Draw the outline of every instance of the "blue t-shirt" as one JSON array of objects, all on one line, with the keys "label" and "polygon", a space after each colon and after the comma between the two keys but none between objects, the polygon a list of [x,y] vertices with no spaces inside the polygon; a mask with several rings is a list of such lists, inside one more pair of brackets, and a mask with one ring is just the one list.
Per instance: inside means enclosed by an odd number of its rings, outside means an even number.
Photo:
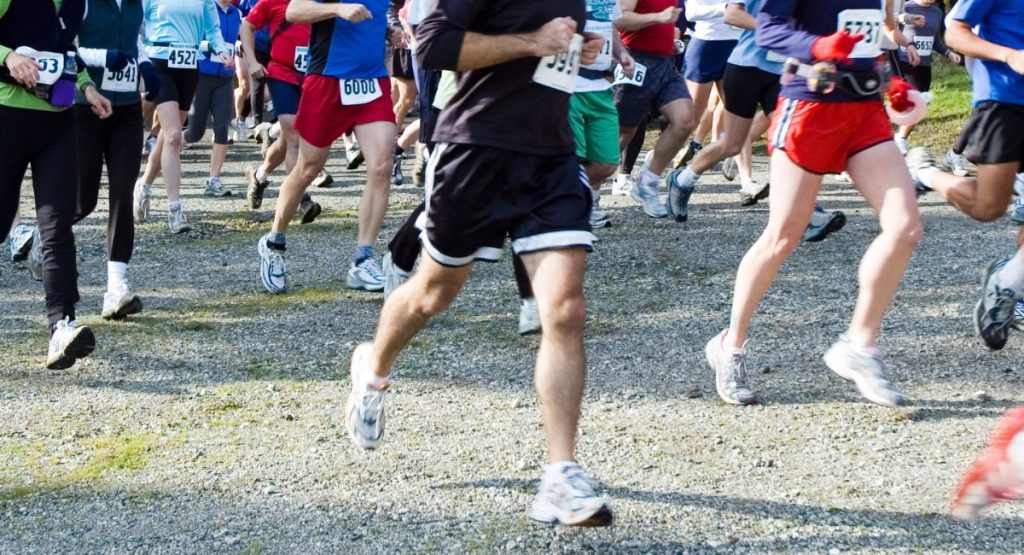
[{"label": "blue t-shirt", "polygon": [[[769,61],[769,51],[757,45],[755,39],[756,34],[754,30],[745,30],[741,34],[737,44],[728,60],[729,64],[745,67],[754,67],[770,73],[782,75],[783,60]],[[746,12],[756,18],[765,0],[729,0],[729,4],[739,4],[744,5]],[[781,58],[778,54],[772,57]]]},{"label": "blue t-shirt", "polygon": [[[371,12],[372,18],[358,23],[353,23],[340,18],[327,19],[313,24],[310,45],[310,61],[307,73],[342,79],[366,79],[386,77],[388,73],[385,64],[385,45],[387,29],[387,19],[386,14],[390,0],[361,0],[362,5]],[[325,0],[316,0],[322,4]]]},{"label": "blue t-shirt", "polygon": [[[231,4],[225,9],[218,5],[219,24],[224,42],[233,50],[235,42],[238,38],[241,19],[239,10]],[[214,60],[212,52],[207,52],[199,62],[199,70],[201,74],[225,78],[235,76],[234,68],[230,69],[218,61]]]},{"label": "blue t-shirt", "polygon": [[[258,52],[269,53],[270,49],[270,36],[269,25],[255,31],[255,47]],[[241,0],[237,3],[243,19],[248,16],[249,12],[252,10],[259,0]]]},{"label": "blue t-shirt", "polygon": [[[948,17],[953,20],[961,21],[976,29],[978,36],[986,41],[1017,50],[1024,49],[1024,0],[960,0],[954,7]],[[973,105],[989,100],[1011,104],[1024,105],[1024,76],[1015,72],[1006,63],[987,60],[975,60],[972,71],[973,87]]]}]

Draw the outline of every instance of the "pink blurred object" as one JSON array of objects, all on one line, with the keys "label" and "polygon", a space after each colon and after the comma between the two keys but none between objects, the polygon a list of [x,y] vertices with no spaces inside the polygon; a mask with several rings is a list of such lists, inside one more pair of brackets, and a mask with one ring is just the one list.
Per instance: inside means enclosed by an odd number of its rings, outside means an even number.
[{"label": "pink blurred object", "polygon": [[890,119],[895,125],[905,126],[914,125],[920,122],[925,116],[927,112],[927,108],[928,98],[917,90],[911,90],[908,94],[909,100],[914,103],[914,107],[905,112],[896,112],[888,103],[885,108]]}]

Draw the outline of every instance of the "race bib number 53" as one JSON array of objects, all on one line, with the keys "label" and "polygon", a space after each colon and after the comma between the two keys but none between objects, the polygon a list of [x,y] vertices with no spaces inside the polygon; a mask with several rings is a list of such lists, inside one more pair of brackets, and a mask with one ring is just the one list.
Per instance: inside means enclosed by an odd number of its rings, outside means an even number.
[{"label": "race bib number 53", "polygon": [[167,62],[169,68],[178,69],[193,69],[197,68],[198,56],[197,50],[189,48],[184,48],[172,47],[169,53]]},{"label": "race bib number 53", "polygon": [[533,76],[533,82],[569,93],[573,92],[580,65],[583,40],[582,35],[577,34],[571,39],[568,52],[546,56],[541,59]]},{"label": "race bib number 53", "polygon": [[838,16],[838,30],[846,30],[853,34],[863,34],[864,38],[857,43],[850,57],[856,59],[875,58],[881,54],[881,47],[883,35],[883,14],[881,10],[875,9],[848,9],[840,12]]},{"label": "race bib number 53", "polygon": [[348,106],[363,105],[383,96],[377,79],[343,79],[339,81],[339,86],[342,105]]}]

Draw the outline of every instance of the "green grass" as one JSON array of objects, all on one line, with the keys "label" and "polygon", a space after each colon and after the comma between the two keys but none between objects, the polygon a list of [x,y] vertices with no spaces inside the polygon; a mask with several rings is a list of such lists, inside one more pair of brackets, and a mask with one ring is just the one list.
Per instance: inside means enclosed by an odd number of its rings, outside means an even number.
[{"label": "green grass", "polygon": [[971,82],[963,67],[953,65],[936,56],[933,63],[933,81],[932,90],[934,97],[929,105],[926,119],[916,127],[911,137],[911,144],[915,146],[925,146],[933,150],[936,155],[943,153],[948,149],[959,134],[961,126],[970,113],[971,105]]},{"label": "green grass", "polygon": [[82,467],[68,474],[68,480],[73,482],[97,477],[109,470],[137,470],[145,467],[148,462],[148,454],[156,442],[156,435],[147,433],[125,435],[107,435],[99,436],[88,441],[83,445],[86,449],[90,447],[94,450],[88,462]]}]

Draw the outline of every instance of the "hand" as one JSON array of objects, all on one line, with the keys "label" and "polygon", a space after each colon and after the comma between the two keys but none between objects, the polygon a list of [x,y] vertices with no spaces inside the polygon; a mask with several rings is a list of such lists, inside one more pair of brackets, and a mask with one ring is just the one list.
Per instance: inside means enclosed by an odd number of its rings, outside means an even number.
[{"label": "hand", "polygon": [[266,74],[266,68],[261,64],[253,58],[247,60],[249,71],[250,76],[256,79],[262,79]]},{"label": "hand", "polygon": [[849,64],[850,60],[849,56],[854,49],[857,43],[863,39],[865,35],[861,34],[852,34],[847,30],[842,30],[815,40],[812,46],[811,53],[815,60],[824,61],[833,61],[845,64]]},{"label": "hand", "polygon": [[658,23],[669,24],[675,24],[679,18],[681,11],[680,7],[672,6],[656,14],[656,20]]},{"label": "hand", "polygon": [[88,85],[84,90],[84,95],[94,114],[101,119],[107,119],[112,113],[112,106],[110,101],[96,90],[93,85]]},{"label": "hand", "polygon": [[958,53],[952,50],[948,50],[946,54],[947,59],[954,64],[958,65],[962,63],[962,56]]},{"label": "hand", "polygon": [[602,35],[595,33],[584,33],[584,42],[582,46],[581,58],[580,62],[585,65],[590,64],[595,62],[604,45],[604,39]]},{"label": "hand", "polygon": [[898,77],[893,77],[888,91],[888,97],[891,107],[896,111],[901,113],[910,111],[917,105],[909,99],[909,92],[914,89],[906,82]]},{"label": "hand", "polygon": [[1006,62],[1016,73],[1024,75],[1024,50],[1014,50],[1007,57]]},{"label": "hand", "polygon": [[905,17],[906,24],[911,25],[918,27],[924,26],[926,24],[926,20],[925,16],[921,15],[915,15],[905,14],[909,17]]},{"label": "hand", "polygon": [[389,39],[393,48],[407,48],[408,41],[406,39],[404,31],[399,27],[392,27],[389,31]]},{"label": "hand", "polygon": [[921,61],[919,53],[915,45],[913,44],[909,44],[906,49],[908,59],[908,63],[912,66],[917,67]]},{"label": "hand", "polygon": [[364,5],[352,3],[343,3],[337,5],[337,17],[344,19],[353,23],[358,23],[368,19],[372,19],[372,14]]},{"label": "hand", "polygon": [[162,85],[160,76],[151,62],[143,62],[139,64],[139,72],[142,78],[146,92],[145,99],[150,102],[155,99]]},{"label": "hand", "polygon": [[631,79],[634,77],[636,69],[635,61],[628,52],[623,51],[619,58],[619,63],[622,68],[624,74]]},{"label": "hand", "polygon": [[4,64],[10,72],[12,77],[20,84],[28,88],[34,88],[38,81],[39,77],[39,65],[32,59],[14,52],[10,52],[5,60]]},{"label": "hand", "polygon": [[121,71],[131,63],[132,58],[125,53],[118,50],[109,49],[106,51],[105,64],[105,68],[114,72]]},{"label": "hand", "polygon": [[540,57],[567,52],[576,28],[576,21],[568,17],[554,18],[532,34],[534,46],[534,55]]},{"label": "hand", "polygon": [[217,57],[220,63],[224,65],[226,68],[230,69],[234,68],[234,56],[227,52],[223,52],[219,54],[218,53]]}]

